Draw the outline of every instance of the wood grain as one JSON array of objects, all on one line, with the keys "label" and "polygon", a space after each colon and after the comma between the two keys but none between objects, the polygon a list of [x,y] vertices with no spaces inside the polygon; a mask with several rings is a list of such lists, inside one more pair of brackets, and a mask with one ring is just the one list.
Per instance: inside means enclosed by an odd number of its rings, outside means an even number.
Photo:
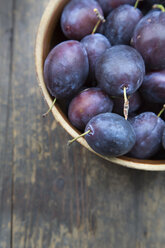
[{"label": "wood grain", "polygon": [[[13,12],[15,16],[13,24],[14,28],[13,37],[13,56],[10,58],[9,49],[4,57],[5,49],[0,50],[1,57],[4,65],[0,67],[0,72],[3,76],[0,86],[4,89],[2,94],[0,90],[0,110],[3,114],[4,119],[0,119],[0,129],[5,135],[0,136],[1,159],[0,176],[0,248],[93,248],[147,248],[164,248],[165,240],[164,232],[165,228],[165,172],[147,172],[132,170],[115,165],[104,160],[91,153],[76,142],[70,148],[66,146],[69,136],[57,123],[51,114],[44,120],[41,115],[46,111],[47,105],[44,101],[37,83],[34,66],[34,56],[33,56],[35,36],[41,15],[47,3],[47,0],[38,1],[16,0],[13,10],[11,11],[12,5],[8,5],[9,1],[1,1],[5,9]],[[2,46],[10,48],[11,44],[7,37]],[[13,168],[13,186],[12,183],[12,166]],[[10,63],[12,69],[10,74]],[[0,33],[3,30],[1,26]]]},{"label": "wood grain", "polygon": [[6,248],[10,248],[11,238],[11,227],[12,223],[11,219],[12,207],[12,165],[13,167],[12,159],[13,141],[12,134],[11,113],[12,103],[11,88],[12,52],[12,45],[13,23],[13,14],[12,10],[13,6],[13,1],[11,0],[6,1],[0,0],[0,247]]}]

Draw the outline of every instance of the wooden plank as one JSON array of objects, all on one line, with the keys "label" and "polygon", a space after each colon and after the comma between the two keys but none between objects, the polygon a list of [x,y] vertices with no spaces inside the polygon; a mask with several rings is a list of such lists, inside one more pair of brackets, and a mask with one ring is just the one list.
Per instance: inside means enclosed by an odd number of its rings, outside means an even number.
[{"label": "wooden plank", "polygon": [[12,107],[11,84],[11,71],[12,49],[12,44],[13,22],[13,14],[12,10],[13,6],[13,1],[11,0],[6,1],[0,0],[0,59],[1,63],[0,68],[0,126],[0,247],[6,248],[10,248],[11,238],[11,229],[12,223],[11,219],[12,207],[11,201],[12,197],[12,152],[13,145],[12,140],[12,132],[11,117]]},{"label": "wooden plank", "polygon": [[41,97],[37,84],[34,69],[34,61],[33,54],[35,34],[41,14],[48,0],[42,0],[39,4],[35,1],[16,0],[16,18],[15,23],[12,86],[13,104],[14,142],[14,187],[12,248],[41,248],[45,247],[54,248],[123,248],[164,247],[165,206],[164,191],[164,173],[150,173],[132,170],[113,165],[97,157],[83,148],[77,142],[69,148],[65,145],[69,138],[66,132],[56,123],[50,114],[45,120],[41,116],[46,110],[46,105]]}]

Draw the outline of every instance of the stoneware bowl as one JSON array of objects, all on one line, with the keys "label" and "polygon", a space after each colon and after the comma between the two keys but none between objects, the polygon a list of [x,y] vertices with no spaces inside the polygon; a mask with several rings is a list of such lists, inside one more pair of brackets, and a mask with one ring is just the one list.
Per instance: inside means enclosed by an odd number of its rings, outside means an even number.
[{"label": "stoneware bowl", "polygon": [[[56,43],[59,42],[59,22],[61,13],[65,5],[67,4],[68,0],[51,0],[48,5],[42,17],[39,27],[36,40],[35,55],[35,61],[36,69],[39,85],[40,86],[49,108],[52,104],[52,99],[47,90],[44,80],[43,73],[43,69],[44,61],[54,44],[52,44],[52,40],[55,40]],[[113,163],[121,165],[127,167],[137,169],[155,171],[161,171],[165,170],[165,160],[142,160],[130,158],[123,156],[118,158],[101,156],[101,155],[94,152],[88,145],[84,138],[80,138],[78,141],[81,145],[85,147],[99,156]],[[60,108],[58,104],[57,104],[52,108],[52,112],[55,118],[68,133],[73,137],[76,137],[81,133],[73,127],[68,120],[67,117]]]}]

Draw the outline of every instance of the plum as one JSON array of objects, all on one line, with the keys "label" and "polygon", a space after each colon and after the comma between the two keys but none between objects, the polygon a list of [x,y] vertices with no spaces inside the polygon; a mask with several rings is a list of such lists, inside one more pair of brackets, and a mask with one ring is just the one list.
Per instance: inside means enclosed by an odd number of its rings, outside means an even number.
[{"label": "plum", "polygon": [[122,5],[115,9],[107,16],[105,24],[105,28],[104,33],[112,45],[116,45],[121,44],[129,45],[132,37],[133,33],[135,27],[139,21],[143,16],[141,11],[138,9],[130,5]]},{"label": "plum", "polygon": [[139,51],[139,52],[142,56],[145,62],[148,71],[157,70],[161,70],[165,69],[165,27],[165,12],[162,12],[158,10],[156,10],[151,12],[142,18],[137,25],[134,30],[133,36],[131,42],[132,46]]},{"label": "plum", "polygon": [[144,62],[140,54],[134,49],[129,46],[125,45],[116,45],[106,50],[98,59],[96,63],[96,67],[95,69],[97,82],[99,87],[106,92],[111,96],[122,96],[123,94],[124,87],[126,87],[128,95],[133,94],[142,84],[145,73],[145,67]]},{"label": "plum", "polygon": [[61,18],[61,27],[63,32],[67,38],[72,39],[80,40],[87,35],[92,33],[93,30],[95,26],[98,21],[98,17],[94,11],[94,9],[97,9],[100,14],[103,15],[103,12],[101,7],[98,2],[97,2],[93,0],[87,1],[89,0],[82,0],[76,1],[78,0],[71,0],[65,7],[62,13]]},{"label": "plum", "polygon": [[92,34],[84,37],[81,41],[81,42],[84,46],[87,52],[89,61],[89,76],[88,81],[95,82],[95,66],[97,58],[105,52],[105,50],[111,47],[110,43],[106,37],[104,35],[96,33],[97,34]]},{"label": "plum", "polygon": [[92,87],[94,88],[89,88],[84,90],[74,97],[69,106],[68,115],[69,119],[74,126],[83,131],[85,127],[91,118],[98,114],[107,112],[111,112],[113,108],[113,102],[106,93],[104,93],[101,89]]},{"label": "plum", "polygon": [[85,49],[81,43],[77,41],[69,40],[71,41],[65,41],[61,43],[51,50],[45,61],[44,68],[44,76],[46,85],[51,95],[55,97],[56,99],[69,97],[76,93],[82,86],[85,82],[87,78],[89,70],[89,64],[87,54]]},{"label": "plum", "polygon": [[106,15],[112,10],[123,4],[127,4],[134,5],[136,1],[137,0],[97,0],[100,4],[102,8],[105,15]]},{"label": "plum", "polygon": [[126,153],[131,150],[135,143],[136,139],[136,137],[133,129],[129,122],[119,115],[112,113],[104,113],[96,116],[91,119],[87,124],[85,129],[85,133],[89,131],[89,133],[85,135],[85,138],[90,147],[95,151],[103,155],[108,156],[120,156]]},{"label": "plum", "polygon": [[140,89],[140,90],[142,93],[144,98],[151,102],[158,103],[164,103],[165,101],[165,70],[161,70],[163,71],[152,72],[145,75],[144,80]]},{"label": "plum", "polygon": [[165,148],[165,130],[164,128],[162,139],[162,143],[164,150]]},{"label": "plum", "polygon": [[151,157],[157,153],[161,147],[163,131],[165,127],[165,124],[163,120],[152,112],[145,112],[134,117],[129,120],[135,132],[136,136],[136,142],[132,149],[129,153],[130,156],[133,157],[141,159],[146,159]]}]

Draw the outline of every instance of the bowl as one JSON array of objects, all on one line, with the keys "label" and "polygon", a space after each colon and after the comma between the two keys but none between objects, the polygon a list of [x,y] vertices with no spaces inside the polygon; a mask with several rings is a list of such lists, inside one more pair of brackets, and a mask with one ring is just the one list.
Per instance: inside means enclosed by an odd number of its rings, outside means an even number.
[{"label": "bowl", "polygon": [[[43,74],[43,68],[45,59],[53,46],[52,43],[53,38],[57,44],[58,43],[60,34],[59,33],[59,22],[61,13],[64,7],[69,1],[67,0],[50,0],[47,7],[44,12],[39,26],[36,39],[35,52],[35,63],[37,76],[39,84],[45,99],[49,107],[52,105],[52,98],[49,93],[45,85]],[[143,160],[131,158],[123,156],[117,158],[111,157],[106,157],[99,154],[92,150],[87,143],[84,138],[81,138],[77,141],[83,146],[94,153],[98,156],[103,158],[115,164],[116,164],[131,168],[136,169],[152,171],[165,171],[165,160]],[[73,127],[62,110],[58,104],[56,104],[52,109],[53,116],[55,117],[56,121],[60,123],[60,124],[73,138],[77,137],[80,133],[77,129]]]}]

